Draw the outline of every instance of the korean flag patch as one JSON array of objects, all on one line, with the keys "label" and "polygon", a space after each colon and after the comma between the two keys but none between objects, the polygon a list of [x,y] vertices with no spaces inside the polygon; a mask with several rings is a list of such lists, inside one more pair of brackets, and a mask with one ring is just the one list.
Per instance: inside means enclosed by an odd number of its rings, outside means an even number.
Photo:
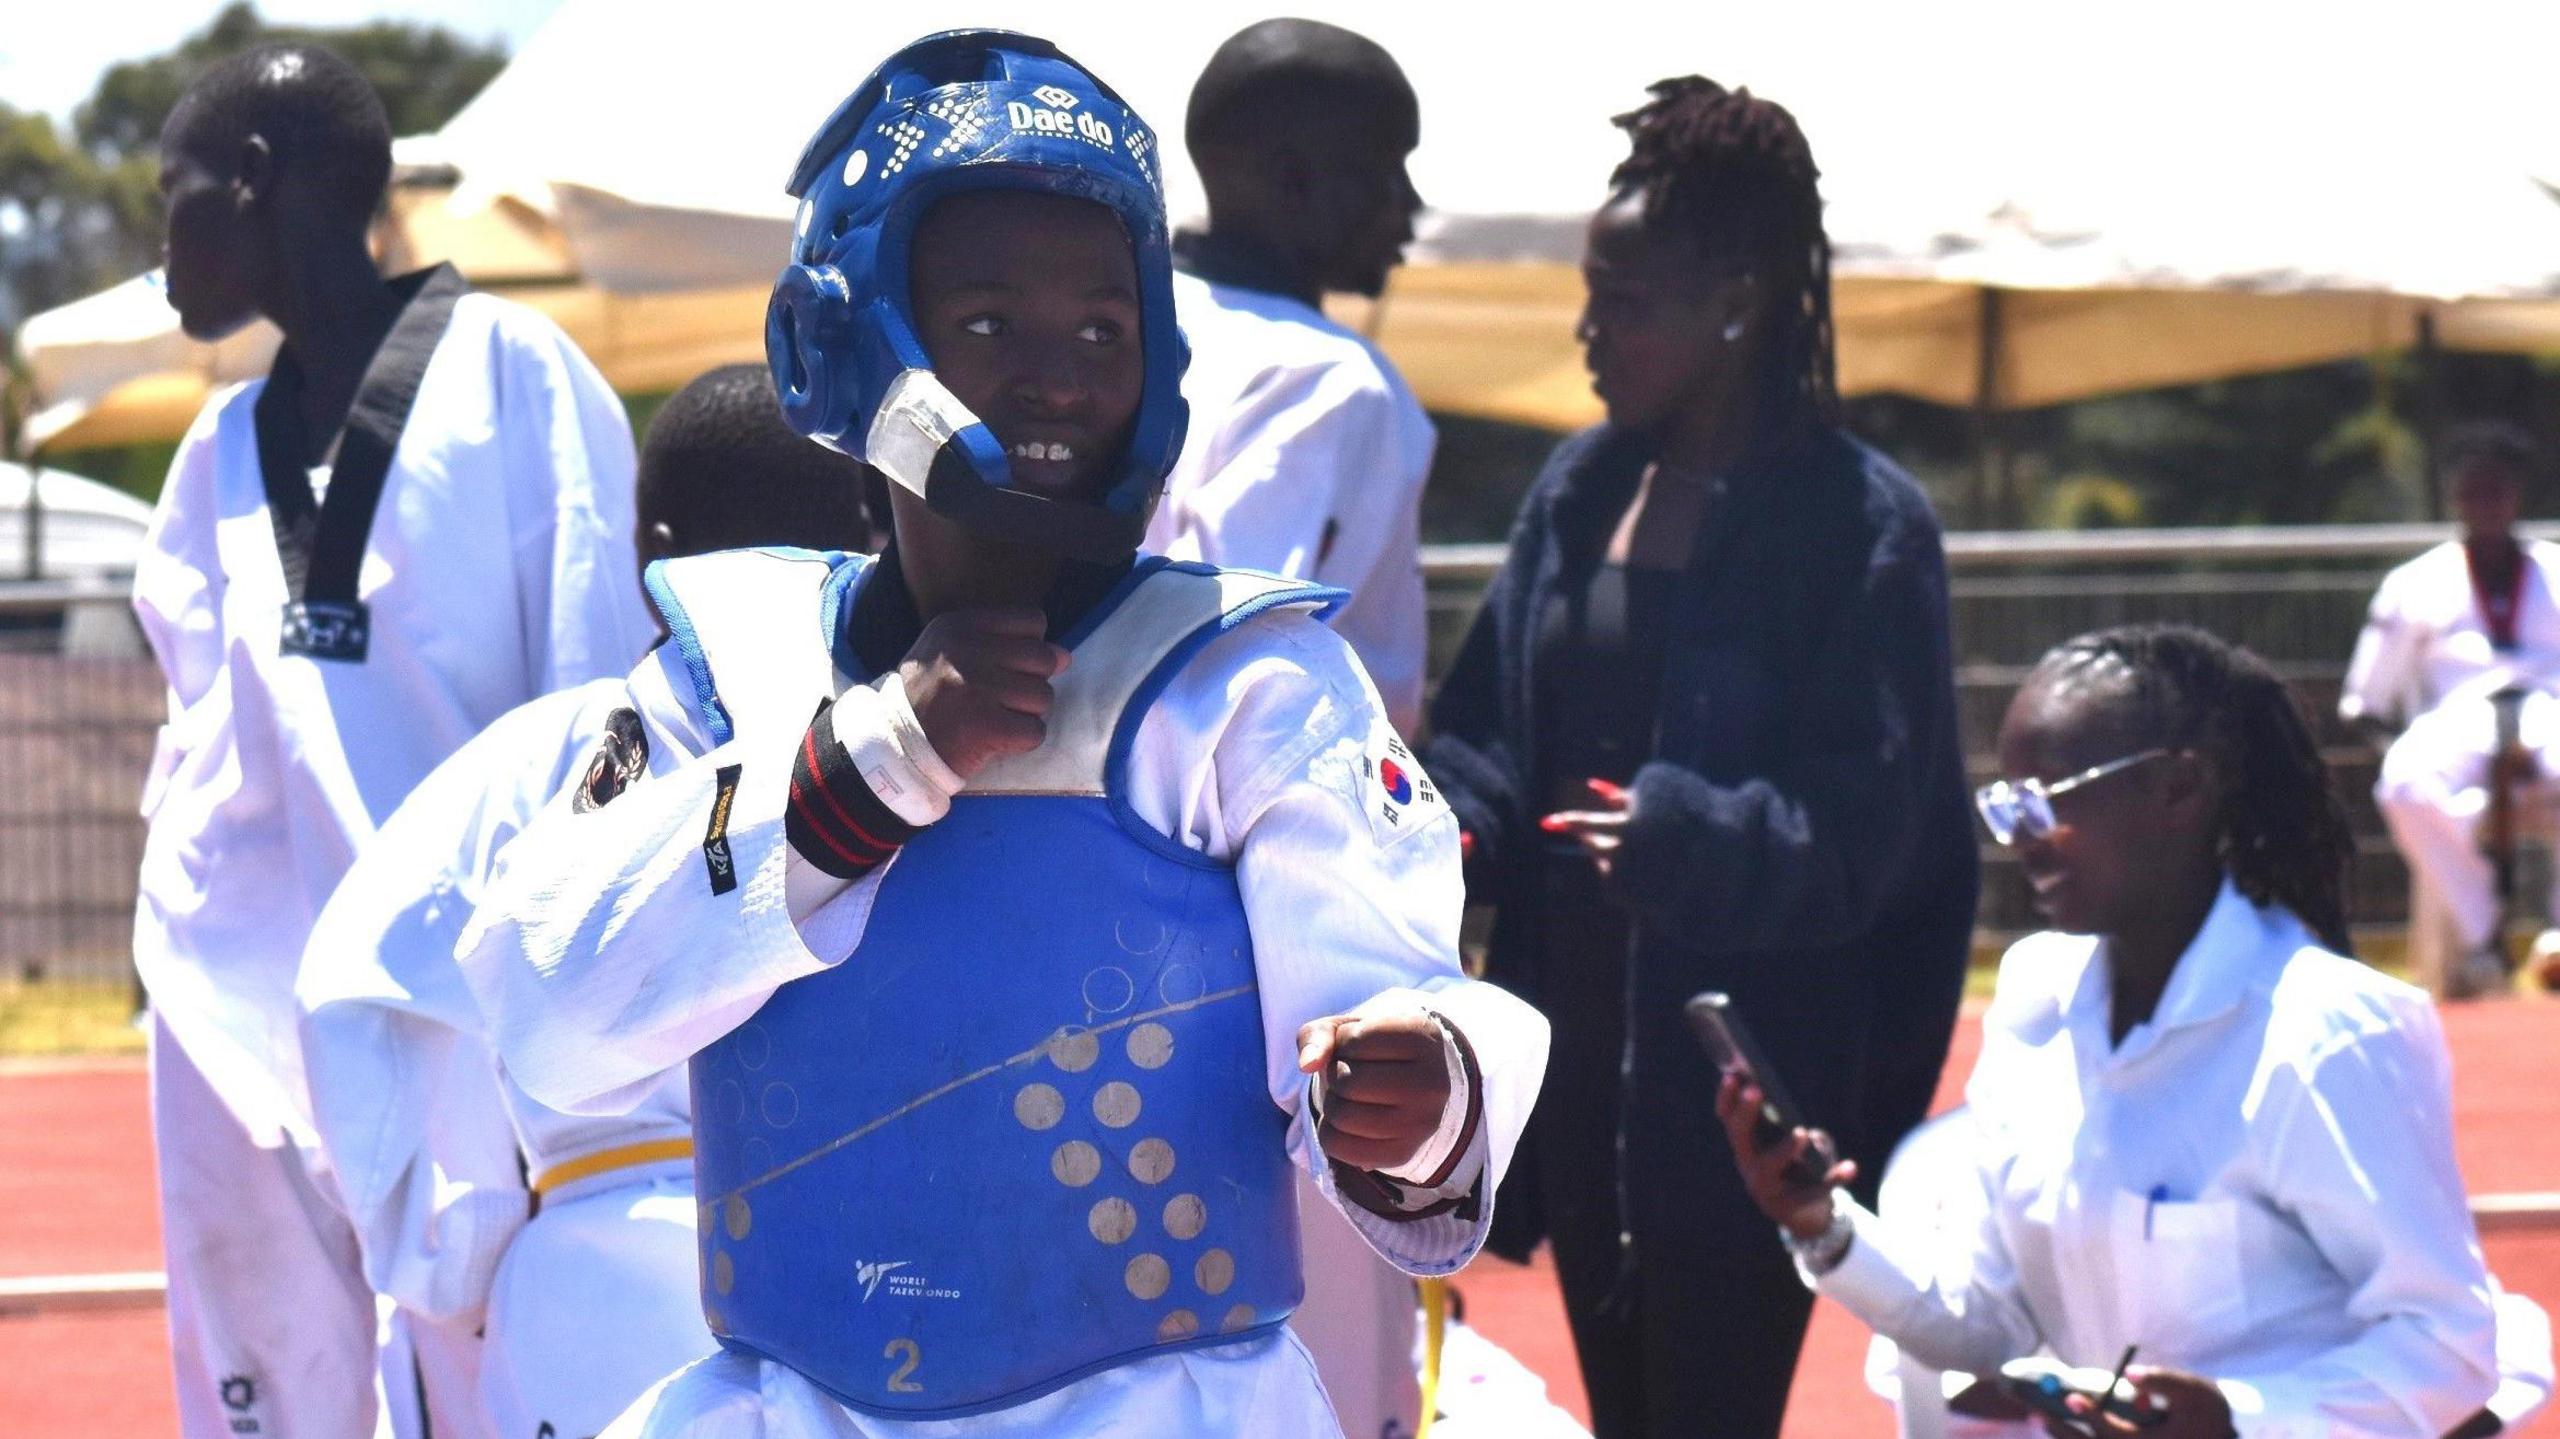
[{"label": "korean flag patch", "polygon": [[1429,827],[1433,821],[1449,811],[1445,801],[1406,745],[1383,721],[1379,722],[1363,760],[1359,789],[1374,837],[1383,847]]}]

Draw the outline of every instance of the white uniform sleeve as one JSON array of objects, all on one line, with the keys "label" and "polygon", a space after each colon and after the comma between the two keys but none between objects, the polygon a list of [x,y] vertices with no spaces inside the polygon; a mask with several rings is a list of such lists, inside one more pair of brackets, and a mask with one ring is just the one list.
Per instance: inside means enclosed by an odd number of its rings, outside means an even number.
[{"label": "white uniform sleeve", "polygon": [[[1132,803],[1178,839],[1235,864],[1255,947],[1271,1095],[1291,1117],[1290,1153],[1382,1257],[1412,1274],[1449,1274],[1472,1258],[1489,1227],[1493,1198],[1543,1077],[1548,1035],[1544,1019],[1512,995],[1462,975],[1456,943],[1462,896],[1454,819],[1407,754],[1397,761],[1410,798],[1389,797],[1377,761],[1401,749],[1343,641],[1301,614],[1256,620],[1206,647],[1158,701],[1140,727],[1130,764]],[[1427,1218],[1390,1220],[1341,1198],[1310,1119],[1309,1078],[1296,1068],[1298,1027],[1311,1020],[1355,1010],[1384,996],[1385,1004],[1418,1000],[1463,1033],[1476,1061],[1480,1090],[1453,1087],[1452,1107],[1475,1103],[1480,1114],[1469,1153],[1458,1157],[1447,1186],[1474,1199]]]},{"label": "white uniform sleeve", "polygon": [[572,727],[576,696],[540,699],[501,718],[422,781],[379,830],[338,885],[310,937],[297,986],[316,1123],[358,1238],[366,1280],[377,1292],[439,1320],[470,1320],[484,1307],[498,1261],[529,1212],[514,1135],[501,1100],[495,1063],[478,1037],[479,1015],[453,961],[454,948],[495,856],[557,787],[564,747],[584,748]]},{"label": "white uniform sleeve", "polygon": [[216,548],[218,427],[221,412],[240,401],[234,396],[206,406],[174,456],[135,570],[133,600],[136,616],[167,683],[169,721],[161,731],[144,788],[144,813],[155,809],[158,793],[186,751],[200,743],[228,712],[219,687],[224,645],[221,614],[225,577]]},{"label": "white uniform sleeve", "polygon": [[2423,625],[2406,610],[2405,593],[2411,581],[2406,567],[2392,572],[2377,589],[2352,655],[2339,700],[2340,718],[2350,723],[2371,719],[2395,727],[2407,724],[2420,706],[2420,665],[2426,637]]},{"label": "white uniform sleeve", "polygon": [[635,547],[635,454],[628,421],[619,399],[576,346],[540,317],[525,316],[502,328],[501,420],[528,677],[532,695],[627,671],[656,633],[641,590]]},{"label": "white uniform sleeve", "polygon": [[[1935,1230],[1913,1236],[1882,1220],[1842,1190],[1833,1199],[1850,1217],[1855,1237],[1842,1261],[1824,1276],[1804,1276],[1823,1295],[1845,1305],[1875,1332],[1930,1369],[1992,1375],[2007,1361],[2036,1353],[2044,1342],[2021,1294],[2015,1267],[1989,1193],[1968,1208],[1977,1216],[1963,1263],[1951,1263],[1946,1247],[1959,1237]],[[1973,1177],[1987,1191],[1996,1187],[1996,1176],[1976,1164]],[[1976,1142],[1973,1153],[1991,1153],[1997,1146]]]},{"label": "white uniform sleeve", "polygon": [[[489,895],[460,943],[465,973],[484,1013],[493,1047],[513,1080],[544,1105],[575,1114],[617,1115],[649,1096],[662,1076],[750,1016],[781,984],[828,967],[857,943],[886,864],[794,922],[793,871],[809,873],[785,839],[784,818],[799,736],[744,724],[735,740],[714,749],[685,696],[693,692],[673,646],[663,646],[633,673],[633,699],[653,740],[650,774],[605,807],[583,814],[555,804],[503,853]],[[709,848],[716,814],[735,883],[716,887]]]},{"label": "white uniform sleeve", "polygon": [[1430,446],[1409,443],[1407,409],[1382,376],[1364,365],[1337,363],[1307,368],[1277,368],[1257,380],[1221,420],[1209,453],[1213,467],[1182,498],[1177,531],[1164,546],[1171,557],[1253,569],[1363,591],[1392,584],[1414,614],[1391,616],[1376,603],[1349,606],[1334,625],[1378,678],[1391,716],[1419,716],[1423,677],[1417,542],[1412,515],[1429,465]]},{"label": "white uniform sleeve", "polygon": [[2261,1114],[2267,1136],[2259,1162],[2281,1191],[2276,1198],[2351,1289],[2347,1313],[2365,1326],[2354,1341],[2277,1373],[2218,1375],[2245,1437],[2446,1434],[2485,1404],[2497,1385],[2495,1318],[2491,1292],[2453,1150],[2449,1077],[2438,1020],[2423,999],[2400,1005],[2399,1024],[2342,1036],[2312,1062],[2273,1075]]}]

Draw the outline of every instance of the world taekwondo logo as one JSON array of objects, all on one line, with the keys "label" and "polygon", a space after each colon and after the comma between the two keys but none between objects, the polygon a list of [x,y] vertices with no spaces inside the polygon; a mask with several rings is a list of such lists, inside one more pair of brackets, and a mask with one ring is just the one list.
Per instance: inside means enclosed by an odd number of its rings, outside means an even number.
[{"label": "world taekwondo logo", "polygon": [[857,1261],[857,1279],[864,1287],[863,1299],[867,1303],[879,1287],[884,1277],[894,1271],[908,1267],[912,1261],[893,1261],[870,1263]]},{"label": "world taekwondo logo", "polygon": [[1059,109],[1074,109],[1080,102],[1075,94],[1054,86],[1044,85],[1031,92],[1033,96],[1049,106]]}]

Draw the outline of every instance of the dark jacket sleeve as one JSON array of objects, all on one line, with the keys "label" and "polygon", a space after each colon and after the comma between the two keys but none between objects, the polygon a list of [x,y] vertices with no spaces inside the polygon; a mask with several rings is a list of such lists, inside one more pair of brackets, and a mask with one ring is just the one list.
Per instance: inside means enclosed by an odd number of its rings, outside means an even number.
[{"label": "dark jacket sleeve", "polygon": [[1494,873],[1507,846],[1523,785],[1517,758],[1502,726],[1499,699],[1501,665],[1492,594],[1474,619],[1458,656],[1431,709],[1431,737],[1424,751],[1424,765],[1450,804],[1470,842],[1469,873]]},{"label": "dark jacket sleeve", "polygon": [[1532,487],[1515,518],[1505,560],[1491,581],[1454,664],[1429,710],[1430,738],[1423,750],[1424,765],[1449,802],[1473,846],[1468,862],[1469,890],[1481,890],[1481,878],[1497,874],[1530,818],[1523,810],[1532,785],[1517,715],[1506,701],[1525,661],[1523,629],[1548,535],[1547,515],[1567,457],[1560,449]]},{"label": "dark jacket sleeve", "polygon": [[1951,740],[1943,699],[1947,661],[1945,561],[1933,521],[1898,505],[1899,515],[1879,532],[1857,593],[1820,636],[1808,636],[1814,670],[1799,692],[1805,712],[1785,717],[1799,744],[1766,774],[1722,784],[1681,766],[1656,761],[1639,770],[1633,789],[1633,812],[1615,867],[1616,887],[1645,922],[1706,952],[1804,950],[1846,945],[1865,935],[1900,894],[1912,853],[1926,825],[1929,781]]}]

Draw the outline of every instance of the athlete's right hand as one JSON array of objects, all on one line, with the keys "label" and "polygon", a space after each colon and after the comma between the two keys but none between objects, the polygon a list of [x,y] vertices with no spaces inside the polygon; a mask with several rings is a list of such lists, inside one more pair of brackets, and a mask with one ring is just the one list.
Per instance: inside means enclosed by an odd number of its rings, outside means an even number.
[{"label": "athlete's right hand", "polygon": [[1046,641],[1044,615],[1031,608],[985,608],[949,612],[929,621],[900,664],[899,673],[908,700],[937,756],[965,781],[997,758],[1029,751],[1042,742],[1053,697],[1052,679],[1067,667],[1069,652]]}]

